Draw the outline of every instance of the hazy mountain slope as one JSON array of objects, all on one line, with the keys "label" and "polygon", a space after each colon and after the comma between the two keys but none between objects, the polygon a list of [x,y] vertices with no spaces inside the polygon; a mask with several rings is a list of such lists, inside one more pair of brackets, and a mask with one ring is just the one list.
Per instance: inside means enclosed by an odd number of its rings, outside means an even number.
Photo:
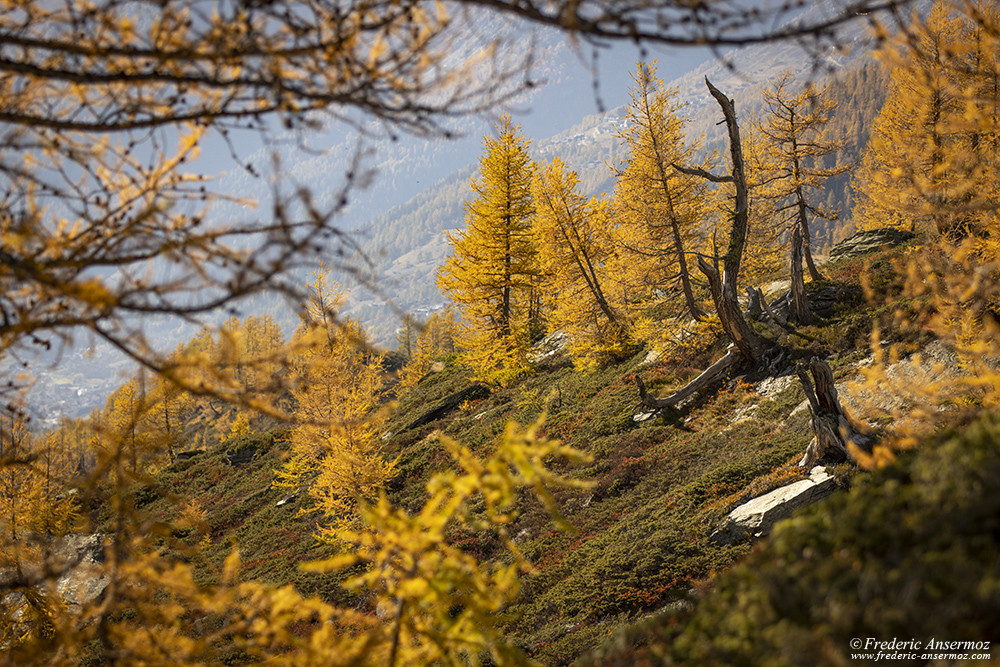
[{"label": "hazy mountain slope", "polygon": [[[761,111],[760,93],[774,78],[788,69],[795,73],[794,83],[844,81],[832,87],[840,106],[831,125],[835,131],[844,133],[846,146],[838,156],[842,161],[855,162],[868,137],[865,129],[884,99],[884,79],[871,74],[865,27],[856,24],[843,29],[840,49],[831,49],[811,67],[801,68],[806,57],[796,44],[761,44],[730,52],[722,60],[714,59],[667,84],[676,88],[690,120],[689,136],[704,139],[705,151],[725,149],[719,111],[703,83],[706,77],[735,100],[740,120],[745,124]],[[372,262],[369,278],[397,305],[418,316],[442,307],[444,299],[434,285],[434,272],[450,253],[442,231],[464,227],[463,202],[469,195],[468,180],[477,167],[472,161],[407,202],[397,206],[361,227],[365,249]],[[532,153],[539,161],[558,156],[580,174],[582,190],[588,194],[608,193],[613,187],[609,166],[624,155],[614,132],[624,113],[624,106],[587,116],[573,128],[545,140],[533,140]],[[361,319],[377,341],[390,344],[399,320],[377,295],[354,291],[349,312]],[[824,203],[848,210],[848,174],[830,185],[833,196]],[[837,225],[817,225],[816,234],[821,248],[836,236]],[[616,84],[627,90],[631,81],[628,75],[634,65],[622,70]],[[820,12],[828,5],[820,3],[809,11]],[[478,146],[469,158],[482,152]]]},{"label": "hazy mountain slope", "polygon": [[[399,320],[384,298],[419,316],[443,305],[432,275],[447,253],[442,230],[461,227],[468,180],[481,152],[481,136],[490,129],[493,119],[477,115],[456,119],[453,128],[459,136],[451,141],[431,141],[402,134],[395,140],[383,133],[369,137],[363,147],[372,155],[364,165],[376,171],[370,187],[349,192],[346,208],[339,213],[343,229],[355,229],[368,261],[356,256],[352,261],[367,272],[379,293],[354,288],[349,313],[360,318],[377,342],[390,343]],[[533,153],[539,160],[558,155],[580,173],[583,189],[594,194],[612,188],[606,163],[615,160],[619,150],[612,132],[621,107],[595,114],[599,100],[624,100],[637,53],[629,44],[600,51],[598,92],[588,67],[560,32],[536,32],[536,78],[547,83],[510,102],[516,112],[531,107],[532,114],[514,113],[534,142]],[[359,147],[357,136],[344,125],[308,138],[274,131],[264,147],[256,135],[233,133],[235,154],[264,176],[256,176],[224,159],[229,147],[215,142],[206,148],[208,165],[229,165],[212,189],[234,196],[260,200],[256,210],[224,200],[213,208],[215,219],[269,215],[271,154],[281,157],[277,168],[287,189],[301,186],[311,190],[320,209],[334,207],[351,157]],[[765,44],[728,53],[725,62],[709,61],[674,81],[689,104],[693,135],[705,132],[708,146],[719,146],[718,111],[709,105],[703,81],[705,75],[736,98],[741,117],[755,108],[764,79],[788,68],[798,72],[807,58],[795,44]],[[78,344],[61,356],[28,361],[39,381],[29,400],[37,415],[82,415],[100,403],[131,367],[98,343],[85,363]],[[264,295],[238,304],[238,316],[269,312],[289,333],[297,318],[280,298]],[[824,61],[832,68],[843,68],[862,57],[861,26],[847,27],[840,41],[857,47],[847,55],[833,50]],[[149,327],[167,350],[193,335],[192,328],[164,322]],[[683,51],[662,60],[659,73],[667,79],[681,67],[704,56],[704,52]],[[340,276],[345,287],[357,284],[351,275]],[[811,6],[806,12],[825,12],[826,3]],[[846,193],[846,176],[837,192]],[[836,201],[846,201],[846,194],[839,194]],[[308,281],[308,270],[300,278]]]}]

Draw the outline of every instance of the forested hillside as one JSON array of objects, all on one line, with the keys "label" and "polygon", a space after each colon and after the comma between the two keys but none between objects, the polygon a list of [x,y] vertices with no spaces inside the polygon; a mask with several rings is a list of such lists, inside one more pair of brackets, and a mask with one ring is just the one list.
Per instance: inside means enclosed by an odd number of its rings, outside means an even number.
[{"label": "forested hillside", "polygon": [[[277,178],[271,213],[221,226],[202,217],[215,193],[179,165],[195,160],[208,132],[231,147],[231,132],[316,131],[316,114],[369,114],[390,129],[435,135],[450,114],[493,110],[535,85],[517,78],[532,57],[499,38],[477,51],[475,10],[408,4],[214,7],[168,3],[136,16],[128,6],[20,8],[0,15],[1,73],[14,91],[0,117],[10,154],[0,215],[0,351],[6,367],[0,440],[0,663],[12,665],[332,665],[805,664],[998,662],[1000,527],[995,487],[1000,374],[1000,7],[938,1],[924,14],[824,4],[821,11],[724,13],[681,5],[611,15],[526,3],[491,11],[569,32],[588,45],[620,38],[682,44],[751,44],[741,57],[805,47],[815,73],[834,65],[840,78],[801,76],[769,60],[717,78],[700,74],[694,99],[666,80],[654,59],[629,67],[627,104],[542,143],[502,110],[469,159],[475,166],[381,220],[370,239],[390,246],[371,285],[384,298],[361,305],[395,311],[396,328],[366,326],[349,295],[366,276],[339,282],[359,247],[337,227],[330,197]],[[138,366],[89,417],[38,424],[25,390],[34,347],[59,357],[82,329]],[[877,51],[850,60],[837,49],[857,40],[859,10],[875,28]],[[413,307],[400,294],[433,295],[412,266],[429,273],[442,301]],[[266,307],[277,298],[295,314],[289,326]],[[458,213],[456,223],[433,232],[434,219]],[[158,339],[170,326],[184,341]]]},{"label": "forested hillside", "polygon": [[[464,212],[462,207],[472,166],[448,176],[406,203],[394,208],[362,228],[363,247],[373,262],[370,276],[381,290],[407,311],[426,314],[441,306],[444,299],[433,283],[433,271],[447,257],[443,231],[461,227]],[[841,148],[828,158],[832,163],[856,165],[866,144],[869,128],[884,101],[887,79],[884,67],[873,61],[846,60],[831,74],[816,75],[817,86],[829,81],[827,96],[835,105],[826,129],[828,136],[842,143]],[[589,194],[609,193],[613,187],[613,169],[623,156],[623,146],[615,134],[624,122],[624,106],[586,118],[578,126],[532,145],[532,155],[541,161],[557,155],[579,174],[582,191]],[[837,221],[823,221],[813,229],[815,245],[821,254],[854,231],[851,214],[850,172],[833,177],[826,185],[825,207],[842,212]],[[376,340],[390,343],[399,319],[383,305],[380,297],[359,291],[352,299],[349,312],[365,323]],[[685,108],[683,114],[693,119],[686,131],[691,140],[705,133],[704,151],[723,148],[723,128],[714,121],[712,112],[703,103]],[[745,118],[760,114],[762,82],[739,92],[731,91]],[[770,74],[780,73],[784,68],[795,69],[792,53],[783,58],[768,54]],[[669,85],[691,86],[691,75]],[[735,67],[744,67],[752,58],[741,58]],[[713,76],[725,70],[718,67],[710,70]],[[681,101],[694,101],[682,96]]]}]

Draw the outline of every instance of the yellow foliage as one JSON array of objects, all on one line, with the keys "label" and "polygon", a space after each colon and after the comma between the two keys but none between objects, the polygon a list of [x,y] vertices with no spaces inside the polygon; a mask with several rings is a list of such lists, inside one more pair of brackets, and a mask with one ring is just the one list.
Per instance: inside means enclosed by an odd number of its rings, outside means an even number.
[{"label": "yellow foliage", "polygon": [[694,253],[703,251],[714,198],[704,180],[678,171],[672,165],[710,167],[711,157],[699,166],[692,163],[701,146],[697,142],[686,144],[683,107],[677,100],[677,89],[667,89],[657,74],[655,63],[640,63],[635,73],[626,112],[627,122],[619,135],[628,149],[628,157],[615,170],[614,216],[615,225],[612,231],[617,256],[612,260],[618,284],[609,289],[637,315],[650,304],[665,301],[678,304],[672,310],[698,318],[703,314],[694,294]]},{"label": "yellow foliage", "polygon": [[[276,486],[291,486],[302,481],[307,461],[319,473],[309,490],[313,510],[319,510],[331,525],[353,525],[357,520],[357,502],[375,498],[385,482],[394,475],[394,464],[381,457],[384,414],[379,408],[383,393],[382,357],[364,347],[360,328],[354,321],[340,322],[336,314],[344,295],[327,284],[325,272],[319,271],[312,289],[312,298],[302,324],[292,340],[298,354],[294,360],[295,384],[292,390],[297,406],[295,414],[297,421],[290,435],[292,458],[282,471],[277,471]],[[331,536],[329,526],[320,526],[320,536]]]},{"label": "yellow foliage", "polygon": [[503,383],[528,371],[526,352],[530,337],[539,326],[541,296],[538,287],[537,245],[531,222],[534,211],[531,184],[534,165],[528,153],[528,142],[512,122],[509,114],[505,114],[495,126],[495,136],[484,137],[485,154],[480,158],[479,174],[470,181],[474,197],[466,202],[466,229],[447,235],[453,253],[437,273],[438,286],[456,305],[464,322],[460,345],[465,351],[463,357],[485,381]]},{"label": "yellow foliage", "polygon": [[853,183],[860,200],[855,215],[856,226],[867,228],[887,226],[960,236],[987,228],[995,214],[1000,171],[998,117],[1000,110],[1000,67],[997,8],[990,2],[982,6],[938,0],[926,20],[917,20],[905,34],[882,50],[880,55],[891,67],[892,89],[872,128],[871,140]]},{"label": "yellow foliage", "polygon": [[[537,436],[545,415],[525,430],[510,422],[493,456],[482,462],[466,448],[442,434],[437,438],[452,457],[455,469],[436,473],[427,484],[428,499],[414,515],[392,506],[383,494],[376,503],[361,506],[366,525],[359,530],[341,530],[337,536],[348,547],[342,555],[305,566],[308,571],[325,572],[363,563],[364,569],[345,583],[349,588],[370,590],[376,594],[378,607],[388,611],[386,632],[381,641],[390,644],[388,664],[413,665],[478,663],[478,653],[488,652],[496,664],[523,664],[528,658],[504,642],[495,625],[494,614],[512,601],[518,590],[518,574],[532,569],[507,532],[507,526],[517,517],[518,490],[530,489],[564,528],[550,490],[555,486],[586,487],[585,483],[550,472],[544,461],[556,458],[571,461],[588,460],[585,455],[556,441]],[[446,534],[456,526],[496,532],[508,549],[512,562],[506,565],[480,563],[449,542]],[[473,506],[480,501],[485,509],[474,513]]]},{"label": "yellow foliage", "polygon": [[228,434],[222,439],[222,442],[226,442],[242,436],[248,435],[250,432],[250,425],[249,420],[245,412],[241,411],[238,411],[236,417],[230,426]]},{"label": "yellow foliage", "polygon": [[411,388],[430,371],[433,360],[440,355],[455,353],[456,343],[459,333],[454,310],[450,306],[440,313],[434,313],[418,327],[415,344],[411,345],[410,355],[404,367],[400,372],[399,387],[403,389]]},{"label": "yellow foliage", "polygon": [[607,203],[594,197],[587,201],[577,192],[578,178],[575,172],[566,170],[565,165],[558,157],[550,163],[540,165],[535,172],[533,183],[533,195],[536,202],[535,228],[539,245],[539,261],[545,277],[545,289],[551,304],[547,319],[550,331],[561,330],[569,339],[568,347],[579,367],[593,366],[621,354],[629,342],[629,326],[625,315],[618,304],[613,303],[608,287],[615,279],[610,266],[612,216]]}]

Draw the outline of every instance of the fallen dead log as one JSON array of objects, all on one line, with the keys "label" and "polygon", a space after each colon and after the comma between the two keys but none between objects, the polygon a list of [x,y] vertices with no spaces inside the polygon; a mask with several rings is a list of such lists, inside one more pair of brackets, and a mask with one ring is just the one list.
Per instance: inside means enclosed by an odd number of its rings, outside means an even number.
[{"label": "fallen dead log", "polygon": [[682,401],[700,391],[725,379],[736,366],[744,360],[732,344],[726,354],[691,381],[679,390],[667,397],[658,399],[649,395],[640,376],[636,375],[636,381],[638,388],[641,402],[645,406],[656,410],[665,408],[674,407]]},{"label": "fallen dead log", "polygon": [[426,412],[403,427],[403,431],[421,427],[443,417],[447,414],[456,409],[465,402],[486,398],[490,393],[488,388],[480,384],[474,384],[450,395],[441,400],[435,407]]},{"label": "fallen dead log", "polygon": [[847,460],[856,462],[850,447],[862,447],[868,444],[869,438],[863,434],[847,415],[840,404],[831,369],[825,361],[814,359],[808,364],[808,373],[806,367],[801,366],[796,370],[809,404],[811,416],[811,425],[814,436],[798,465],[802,467],[811,467],[821,460],[835,462]]}]

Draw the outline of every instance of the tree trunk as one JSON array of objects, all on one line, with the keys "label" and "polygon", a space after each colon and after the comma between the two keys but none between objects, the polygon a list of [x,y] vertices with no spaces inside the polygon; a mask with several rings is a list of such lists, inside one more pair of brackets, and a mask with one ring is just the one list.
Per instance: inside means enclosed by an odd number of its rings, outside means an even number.
[{"label": "tree trunk", "polygon": [[741,356],[730,349],[726,354],[682,388],[670,396],[659,399],[649,396],[640,375],[636,375],[636,380],[642,404],[652,409],[660,409],[670,407],[674,407],[682,401],[701,390],[725,379],[731,370],[742,361]]},{"label": "tree trunk", "polygon": [[693,319],[700,321],[704,318],[704,314],[700,309],[695,301],[691,284],[690,274],[685,255],[678,225],[675,218],[671,218],[671,223],[672,233],[676,250],[682,289],[687,307]]},{"label": "tree trunk", "polygon": [[747,299],[747,308],[745,312],[745,317],[752,320],[756,320],[760,318],[763,312],[761,304],[762,300],[760,291],[754,288],[748,286],[746,287]]},{"label": "tree trunk", "polygon": [[707,279],[722,327],[735,348],[684,387],[665,399],[655,399],[647,395],[641,379],[636,376],[641,399],[646,406],[655,409],[671,406],[726,376],[734,367],[748,363],[759,367],[764,361],[766,346],[745,320],[737,299],[737,281],[743,253],[747,242],[748,228],[749,199],[741,141],[733,102],[711,84],[706,76],[705,84],[722,109],[727,127],[732,161],[731,175],[718,176],[699,168],[686,167],[674,164],[674,168],[684,173],[699,176],[716,183],[733,182],[735,189],[735,207],[721,277],[717,268],[702,257],[698,259],[699,268]]},{"label": "tree trunk", "polygon": [[793,165],[793,176],[797,184],[795,191],[796,202],[798,214],[798,226],[801,233],[805,259],[811,280],[818,281],[823,279],[815,265],[811,252],[811,240],[807,217],[807,207],[802,186],[802,180],[798,156],[798,145],[793,135],[792,143]]},{"label": "tree trunk", "polygon": [[758,299],[768,319],[776,325],[786,330],[786,331],[790,329],[786,321],[774,310],[773,310],[760,289],[756,289]]},{"label": "tree trunk", "polygon": [[700,257],[698,266],[708,279],[720,320],[724,330],[746,360],[756,364],[762,360],[765,346],[745,320],[738,303],[737,296],[738,275],[748,236],[749,199],[741,141],[733,102],[711,84],[706,76],[705,82],[710,92],[722,109],[728,132],[732,165],[731,180],[735,188],[735,205],[727,250],[724,258],[721,282],[716,268]]},{"label": "tree trunk", "polygon": [[735,295],[735,289],[731,289],[727,295],[725,278],[720,279],[717,269],[703,258],[699,258],[699,267],[708,280],[713,297],[723,330],[745,360],[757,363],[763,358],[764,346],[759,337],[747,323],[742,313]]},{"label": "tree trunk", "polygon": [[[804,221],[800,223],[802,234],[804,235],[803,242],[804,258],[812,281],[819,281],[824,278],[816,266],[811,251],[811,242],[808,237],[809,231]],[[804,210],[802,220],[805,220]]]},{"label": "tree trunk", "polygon": [[789,310],[789,319],[802,324],[810,324],[814,322],[815,318],[810,310],[805,291],[802,266],[803,238],[798,227],[795,227],[792,237],[791,270],[791,293],[792,297]]},{"label": "tree trunk", "polygon": [[821,460],[839,461],[848,460],[856,462],[850,448],[866,445],[869,439],[859,431],[845,413],[839,401],[831,369],[825,361],[813,359],[808,368],[815,382],[815,392],[805,367],[800,366],[797,371],[810,407],[812,428],[815,435],[798,465],[802,467],[811,467]]}]

